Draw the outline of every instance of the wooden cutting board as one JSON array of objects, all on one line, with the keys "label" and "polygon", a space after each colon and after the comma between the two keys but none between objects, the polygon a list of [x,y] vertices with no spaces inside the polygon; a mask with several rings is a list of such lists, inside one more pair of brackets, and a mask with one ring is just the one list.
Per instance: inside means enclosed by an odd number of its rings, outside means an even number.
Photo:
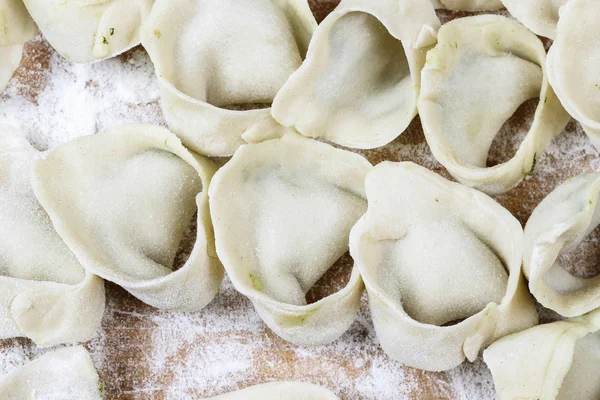
[{"label": "wooden cutting board", "polygon": [[[388,358],[379,347],[364,297],[360,314],[348,332],[334,344],[318,348],[298,348],[278,338],[259,319],[250,302],[235,291],[227,278],[216,298],[205,310],[194,313],[169,313],[159,311],[142,303],[114,284],[107,283],[107,307],[101,330],[86,346],[90,351],[103,382],[106,399],[197,399],[273,380],[295,380],[315,383],[330,388],[346,400],[425,399],[493,399],[494,392],[490,374],[483,362],[467,363],[447,373],[428,373],[404,366]],[[60,58],[41,37],[26,45],[23,62],[6,91],[0,95],[0,120],[16,118],[39,149],[46,150],[35,123],[19,114],[19,110],[34,107],[57,107],[44,100],[52,89],[52,74],[73,74],[75,81],[81,72],[91,68],[113,69],[115,74],[135,71],[141,65],[151,69],[146,53],[139,47],[101,66],[75,66]],[[524,224],[534,208],[550,191],[568,177],[588,171],[600,171],[599,157],[576,122],[571,122],[563,133],[556,138],[539,161],[534,175],[515,189],[496,198]],[[448,177],[446,170],[431,156],[417,117],[407,131],[391,144],[376,150],[361,152],[374,164],[384,161],[414,161]],[[492,148],[490,163],[498,163],[508,159],[514,154],[531,123],[536,100],[524,104],[502,130]],[[24,339],[0,340],[0,375],[46,352]],[[157,100],[132,104],[112,117],[111,122],[163,122]],[[352,262],[347,256],[333,272],[326,275],[311,296],[319,297],[343,283]],[[312,0],[311,6],[320,22],[337,4],[337,0]],[[81,87],[93,97],[110,90],[111,80],[91,80]],[[61,121],[57,116],[55,129],[59,130],[71,123],[68,118]],[[440,12],[443,21],[466,15]],[[594,253],[583,261],[584,269],[593,267]],[[542,309],[542,320],[553,320],[553,314]],[[56,135],[55,145],[71,137]]]}]

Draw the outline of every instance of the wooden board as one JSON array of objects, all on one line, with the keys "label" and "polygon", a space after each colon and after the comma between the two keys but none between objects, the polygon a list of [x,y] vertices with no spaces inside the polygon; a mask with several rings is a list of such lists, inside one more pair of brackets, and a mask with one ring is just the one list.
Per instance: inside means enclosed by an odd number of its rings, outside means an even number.
[{"label": "wooden board", "polygon": [[[297,348],[278,338],[259,319],[249,301],[236,292],[226,278],[216,299],[204,310],[194,313],[170,313],[159,311],[142,303],[114,284],[107,283],[107,307],[101,330],[87,345],[104,382],[106,399],[114,400],[137,399],[195,399],[218,394],[255,384],[276,380],[297,380],[320,384],[333,390],[346,400],[425,399],[492,399],[494,395],[490,374],[481,360],[473,364],[467,363],[447,373],[428,373],[404,366],[389,359],[378,346],[365,298],[360,314],[348,332],[338,342],[319,348]],[[509,193],[496,197],[506,207],[524,224],[534,208],[551,190],[568,177],[587,171],[600,171],[598,156],[576,122],[571,122],[565,131],[553,141],[545,155],[540,158],[534,176]],[[3,107],[17,100],[40,108],[48,106],[37,97],[48,89],[50,74],[57,73],[57,55],[43,39],[39,38],[26,46],[23,62],[7,90],[0,95],[0,118]],[[407,131],[391,144],[380,149],[362,152],[371,162],[392,161],[414,161],[448,177],[442,166],[433,159],[417,117]],[[497,137],[490,158],[490,163],[497,163],[512,157],[528,128],[537,102],[530,101],[522,106]],[[45,352],[24,339],[0,340],[0,374]],[[119,122],[163,122],[158,103],[134,105],[146,112],[118,115],[114,119]],[[314,295],[318,297],[338,286],[345,280],[352,261],[346,258],[335,272],[327,275]],[[310,2],[318,19],[322,20],[338,1],[315,0]],[[132,58],[148,61],[143,49],[137,48],[117,59],[115,63],[126,69]],[[89,81],[82,90],[101,90],[108,82]],[[34,143],[37,143],[32,121],[20,121]],[[457,15],[443,11],[440,16],[445,22]],[[552,313],[543,312],[543,320],[553,319]],[[76,68],[65,61],[61,61],[64,68]]]}]

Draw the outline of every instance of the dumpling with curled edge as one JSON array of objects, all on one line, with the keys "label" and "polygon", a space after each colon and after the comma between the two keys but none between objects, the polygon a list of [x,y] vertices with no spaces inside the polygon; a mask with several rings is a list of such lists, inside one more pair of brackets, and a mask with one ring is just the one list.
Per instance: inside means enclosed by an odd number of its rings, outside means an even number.
[{"label": "dumpling with curled edge", "polygon": [[88,351],[81,346],[63,348],[50,352],[14,370],[8,374],[0,378],[0,400],[52,400],[56,399],[65,400],[101,400],[103,397],[101,392],[102,384]]},{"label": "dumpling with curled edge", "polygon": [[322,345],[334,341],[349,328],[358,311],[363,285],[358,270],[354,269],[346,287],[314,303],[307,304],[306,295],[315,284],[348,250],[348,237],[351,227],[365,211],[364,178],[372,166],[361,156],[291,133],[282,138],[241,147],[227,164],[216,173],[210,188],[210,201],[215,230],[217,253],[234,285],[239,292],[250,298],[261,317],[276,334],[297,345]]},{"label": "dumpling with curled edge", "polygon": [[34,38],[37,32],[37,28],[27,11],[21,0],[0,0],[0,91],[3,90],[9,80],[20,63],[22,56],[23,47],[24,43]]},{"label": "dumpling with curled edge", "polygon": [[600,224],[600,207],[598,198],[600,193],[600,173],[593,173],[578,176],[570,179],[557,188],[544,199],[533,212],[525,227],[524,272],[529,281],[529,289],[536,299],[543,305],[567,317],[578,316],[600,307],[600,276],[594,276],[594,272],[586,268],[586,257],[594,256],[599,245],[593,233]]},{"label": "dumpling with curled edge", "polygon": [[139,31],[149,14],[154,0],[23,0],[29,12],[44,36],[56,51],[69,60],[79,63],[87,63],[112,57],[124,52],[141,43]]},{"label": "dumpling with curled edge", "polygon": [[266,384],[259,385],[234,392],[206,399],[207,400],[301,400],[340,400],[337,396],[328,390],[318,386],[310,384],[295,382],[274,382]]},{"label": "dumpling with curled edge", "polygon": [[392,141],[406,129],[417,112],[416,104],[420,83],[420,73],[425,61],[425,53],[436,41],[436,33],[440,23],[429,0],[405,0],[400,7],[398,0],[344,0],[319,26],[310,45],[306,60],[300,69],[293,74],[278,94],[273,104],[273,117],[283,125],[297,129],[303,135],[314,138],[319,137],[347,147],[364,149],[380,147]]},{"label": "dumpling with curled edge", "polygon": [[[422,74],[422,87],[419,102],[419,111],[426,138],[434,156],[460,182],[491,194],[497,194],[512,189],[534,170],[535,164],[552,138],[564,129],[570,117],[563,108],[548,83],[545,67],[546,52],[540,40],[520,23],[506,17],[490,15],[481,15],[453,20],[442,27],[439,32],[437,46],[428,53],[425,67]],[[486,167],[489,151],[494,139],[504,124],[523,102],[536,98],[540,98],[531,127],[516,153],[509,161],[490,167]]]},{"label": "dumpling with curled edge", "polygon": [[566,110],[580,123],[596,148],[600,151],[600,55],[598,22],[600,21],[600,2],[593,0],[571,0],[560,9],[560,18],[558,25],[556,38],[548,53],[547,64],[549,81]]},{"label": "dumpling with curled edge", "polygon": [[545,400],[596,400],[600,398],[600,310],[574,319],[537,326],[522,332],[507,336],[492,344],[483,354],[483,358],[492,373],[498,400],[534,399]]},{"label": "dumpling with curled edge", "polygon": [[57,344],[83,342],[91,339],[100,326],[105,304],[104,283],[100,278],[86,272],[52,226],[50,219],[37,200],[32,189],[31,174],[34,161],[38,153],[25,138],[23,133],[7,126],[0,126],[0,218],[0,339],[19,337],[31,338],[38,346],[52,346]]},{"label": "dumpling with curled edge", "polygon": [[[37,197],[48,213],[58,232],[87,270],[119,285],[144,302],[157,308],[184,311],[201,309],[211,301],[219,288],[224,273],[216,255],[208,205],[208,185],[216,168],[212,162],[187,150],[176,136],[167,130],[158,126],[130,124],[118,127],[109,132],[79,138],[51,150],[44,158],[37,161],[34,170],[34,189]],[[184,258],[179,250],[195,215],[197,213],[197,232],[192,251],[184,265],[176,270],[175,259]]]},{"label": "dumpling with curled edge", "polygon": [[158,0],[142,33],[142,40],[155,66],[159,81],[163,113],[169,126],[189,148],[206,155],[219,156],[231,155],[241,145],[246,143],[242,136],[258,141],[265,137],[277,137],[282,128],[273,120],[267,107],[292,73],[301,65],[316,23],[306,0]]},{"label": "dumpling with curled edge", "polygon": [[428,170],[412,163],[385,163],[377,165],[365,180],[369,209],[352,230],[350,237],[350,252],[359,268],[366,286],[376,333],[385,352],[394,359],[415,368],[434,371],[449,370],[465,360],[475,361],[481,348],[506,334],[527,328],[537,323],[537,314],[521,273],[523,231],[518,221],[505,209],[489,197],[475,190],[447,180]]},{"label": "dumpling with curled edge", "polygon": [[547,38],[554,39],[556,35],[556,29],[559,18],[559,10],[562,5],[566,4],[569,0],[532,0],[528,1],[518,0],[501,0],[504,5],[511,15],[536,34]]},{"label": "dumpling with curled edge", "polygon": [[487,11],[496,10],[504,8],[501,0],[430,0],[436,9],[446,9],[456,11]]}]

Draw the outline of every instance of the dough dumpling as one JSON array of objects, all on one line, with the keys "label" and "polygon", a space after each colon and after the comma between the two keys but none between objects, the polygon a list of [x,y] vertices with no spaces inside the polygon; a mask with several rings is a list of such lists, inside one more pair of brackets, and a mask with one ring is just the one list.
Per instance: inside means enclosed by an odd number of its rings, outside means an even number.
[{"label": "dough dumpling", "polygon": [[[208,184],[216,168],[212,162],[188,151],[174,134],[158,126],[130,124],[121,126],[110,132],[79,138],[51,150],[46,157],[37,161],[34,170],[34,189],[37,197],[48,213],[58,232],[87,270],[119,285],[144,302],[160,309],[188,311],[201,309],[211,301],[219,288],[224,273],[216,255],[208,205]],[[179,247],[195,215],[197,219],[197,233],[194,247],[188,259],[180,269],[172,270]]]},{"label": "dough dumpling", "polygon": [[0,378],[0,400],[102,400],[103,396],[101,392],[102,384],[93,364],[89,353],[81,346],[63,348],[50,352],[38,358]]},{"label": "dough dumpling", "polygon": [[316,23],[306,0],[158,0],[142,33],[142,40],[155,66],[159,81],[163,113],[171,130],[181,137],[186,146],[202,154],[217,156],[231,155],[245,141],[242,137],[251,137],[253,141],[260,141],[263,136],[278,136],[282,127],[272,119],[269,108],[255,109],[259,105],[270,105],[283,84],[302,63]]},{"label": "dough dumpling", "polygon": [[549,81],[565,108],[572,117],[579,121],[596,148],[600,150],[600,33],[598,26],[600,19],[600,2],[595,0],[571,0],[560,9],[560,18],[556,38],[548,54],[547,64]]},{"label": "dough dumpling", "polygon": [[295,382],[275,382],[267,384],[259,385],[227,394],[214,397],[206,400],[297,400],[339,400],[338,397],[328,390],[318,386],[310,384]]},{"label": "dough dumpling", "polygon": [[569,0],[501,0],[504,5],[509,12],[513,16],[529,29],[539,36],[543,36],[552,39],[556,37],[556,28],[559,18],[559,10],[562,5],[566,4]]},{"label": "dough dumpling", "polygon": [[350,252],[359,268],[366,286],[376,333],[383,349],[393,359],[415,368],[438,371],[454,368],[467,358],[471,361],[476,359],[481,348],[507,334],[527,328],[537,323],[537,314],[521,273],[522,247],[522,229],[518,221],[505,209],[489,197],[475,190],[447,180],[417,164],[384,162],[375,167],[365,180],[369,209],[353,228],[350,237]]},{"label": "dough dumpling", "polygon": [[37,32],[37,27],[29,15],[22,1],[23,0],[0,0],[0,91],[2,91],[14,72],[20,64],[24,43],[34,38]]},{"label": "dough dumpling", "polygon": [[38,26],[43,35],[57,52],[69,60],[79,63],[87,63],[116,56],[126,51],[140,43],[139,29],[147,19],[153,4],[153,0],[23,0],[30,14]]},{"label": "dough dumpling", "polygon": [[501,0],[430,0],[436,9],[446,9],[456,11],[487,11],[496,10],[504,8]]},{"label": "dough dumpling", "polygon": [[[540,40],[517,21],[505,17],[492,15],[482,15],[453,20],[442,27],[438,35],[439,43],[427,55],[427,61],[422,74],[422,84],[419,102],[419,111],[426,138],[434,156],[460,182],[491,194],[499,194],[511,189],[520,183],[525,176],[532,173],[537,161],[552,138],[566,126],[569,117],[549,85],[545,72],[545,50]],[[489,151],[494,139],[504,124],[524,101],[539,97],[540,100],[530,129],[515,155],[508,161],[492,167],[486,167]]]},{"label": "dough dumpling", "polygon": [[582,251],[582,247],[600,246],[594,239],[586,243],[588,237],[600,224],[600,206],[598,197],[600,193],[600,173],[592,173],[578,176],[570,179],[557,188],[544,199],[533,212],[525,227],[524,272],[529,281],[529,290],[542,305],[567,317],[578,316],[600,307],[600,276],[587,277],[574,275],[569,272],[580,270],[577,265],[573,265],[573,255]]},{"label": "dough dumpling", "polygon": [[291,133],[280,139],[242,146],[228,163],[216,173],[210,188],[210,202],[215,231],[217,252],[228,274],[237,290],[251,299],[262,319],[279,336],[297,345],[322,345],[334,341],[347,330],[355,318],[364,287],[357,269],[353,270],[350,280],[345,288],[312,304],[307,304],[306,294],[334,263],[348,251],[348,236],[351,228],[365,211],[364,178],[372,166],[361,156]]},{"label": "dough dumpling", "polygon": [[596,400],[600,398],[600,310],[583,317],[537,326],[522,332],[507,336],[494,343],[484,351],[483,358],[492,372],[498,400],[519,400],[524,399],[547,400]]},{"label": "dough dumpling", "polygon": [[436,33],[440,23],[429,0],[403,0],[401,7],[398,0],[344,0],[319,26],[311,42],[306,61],[291,77],[278,94],[273,104],[273,117],[283,125],[294,128],[307,137],[320,138],[348,147],[365,149],[383,146],[396,138],[407,128],[417,111],[416,103],[420,84],[420,73],[425,61],[425,53],[436,41]]},{"label": "dough dumpling", "polygon": [[48,216],[37,200],[32,189],[31,172],[38,152],[32,147],[21,132],[7,126],[0,126],[0,218],[0,339],[19,337],[31,338],[38,346],[51,346],[64,343],[84,342],[90,340],[99,328],[104,310],[105,297],[103,280],[91,274],[87,273],[54,229]]}]

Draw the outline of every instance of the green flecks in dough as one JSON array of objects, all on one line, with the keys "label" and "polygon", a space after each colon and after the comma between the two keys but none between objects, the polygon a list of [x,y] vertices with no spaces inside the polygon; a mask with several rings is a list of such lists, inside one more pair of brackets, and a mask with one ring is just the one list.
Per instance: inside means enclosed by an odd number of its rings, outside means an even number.
[{"label": "green flecks in dough", "polygon": [[162,36],[162,34],[160,30],[155,29],[153,32],[156,37],[160,39]]},{"label": "green flecks in dough", "polygon": [[249,274],[249,275],[252,285],[256,291],[262,292],[264,289],[264,285],[261,279],[257,276],[252,273]]},{"label": "green flecks in dough", "polygon": [[306,323],[318,309],[314,309],[298,315],[293,315],[279,316],[277,319],[280,326],[284,328],[290,328],[302,325]]},{"label": "green flecks in dough", "polygon": [[535,169],[537,165],[537,153],[534,153],[533,161],[532,166],[530,170],[527,174],[528,178],[529,177],[533,176]]},{"label": "green flecks in dough", "polygon": [[113,36],[115,32],[115,28],[110,28],[110,36]]},{"label": "green flecks in dough", "polygon": [[102,39],[102,44],[108,45],[109,43],[107,39],[104,35],[102,35],[103,41]]},{"label": "green flecks in dough", "polygon": [[438,204],[439,203],[439,199],[436,198],[435,200]]},{"label": "green flecks in dough", "polygon": [[104,391],[105,387],[105,385],[104,381],[100,380],[98,382],[98,389],[100,394],[102,395]]}]

